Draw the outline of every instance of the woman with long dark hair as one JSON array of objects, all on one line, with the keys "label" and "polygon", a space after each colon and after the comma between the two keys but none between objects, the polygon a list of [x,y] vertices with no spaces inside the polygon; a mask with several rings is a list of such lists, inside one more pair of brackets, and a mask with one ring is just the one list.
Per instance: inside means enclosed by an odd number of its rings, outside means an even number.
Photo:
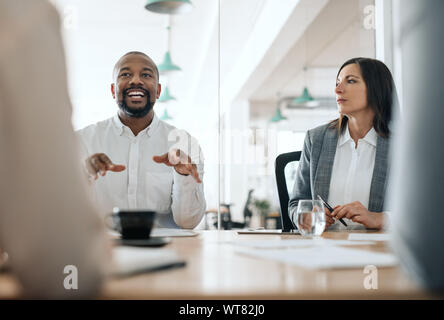
[{"label": "woman with long dark hair", "polygon": [[[339,114],[339,118],[329,123],[308,131],[306,136],[292,196],[289,205],[289,212],[295,212],[299,201],[303,199],[316,199],[319,195],[333,206],[333,213],[326,209],[326,228],[337,229],[355,229],[364,228],[381,229],[384,225],[384,202],[388,172],[388,156],[390,132],[390,125],[396,99],[396,92],[392,76],[385,64],[375,59],[363,58],[354,58],[344,62],[337,75],[335,91]],[[339,219],[345,220],[347,227],[339,223]],[[295,216],[290,217],[296,225]]]}]

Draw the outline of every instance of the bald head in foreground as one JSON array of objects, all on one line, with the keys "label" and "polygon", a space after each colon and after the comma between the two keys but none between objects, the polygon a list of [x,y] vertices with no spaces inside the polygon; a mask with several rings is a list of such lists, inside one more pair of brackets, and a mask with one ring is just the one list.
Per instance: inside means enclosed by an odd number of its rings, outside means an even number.
[{"label": "bald head in foreground", "polygon": [[[0,190],[0,269],[4,258],[8,256],[7,264],[21,285],[20,297],[46,299],[90,298],[99,294],[106,275],[106,268],[110,260],[110,253],[102,222],[86,191],[87,185],[78,162],[77,145],[71,123],[71,106],[68,94],[64,58],[58,13],[46,0],[29,0],[0,1],[0,30],[8,32],[0,32],[0,122]],[[23,79],[26,79],[26,92],[23,92]]]}]

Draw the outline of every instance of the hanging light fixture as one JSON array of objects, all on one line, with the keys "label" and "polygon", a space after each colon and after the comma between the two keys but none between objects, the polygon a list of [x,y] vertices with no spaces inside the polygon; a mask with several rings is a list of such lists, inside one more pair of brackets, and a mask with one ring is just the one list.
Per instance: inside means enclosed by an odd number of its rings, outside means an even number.
[{"label": "hanging light fixture", "polygon": [[304,75],[304,82],[305,88],[304,86],[303,92],[301,96],[294,99],[292,101],[293,104],[306,104],[315,100],[309,93],[308,89],[306,86],[306,76],[307,68],[305,65],[303,69]]},{"label": "hanging light fixture", "polygon": [[287,118],[286,117],[282,115],[280,107],[282,100],[280,97],[281,95],[278,91],[277,96],[277,108],[275,113],[271,119],[270,118],[270,122],[279,122],[283,120],[287,120]]},{"label": "hanging light fixture", "polygon": [[163,74],[167,74],[171,72],[177,71],[181,71],[181,68],[173,63],[172,62],[171,56],[169,51],[167,51],[164,56],[164,59],[162,63],[158,65],[158,67],[159,73]]},{"label": "hanging light fixture", "polygon": [[169,90],[167,85],[164,90],[162,92],[160,98],[159,96],[158,102],[167,102],[172,100],[176,100],[176,98],[170,95]]},{"label": "hanging light fixture", "polygon": [[166,14],[179,14],[186,13],[192,10],[193,6],[190,0],[148,0],[145,6],[147,10],[157,13]]},{"label": "hanging light fixture", "polygon": [[270,119],[270,122],[279,122],[283,120],[287,120],[288,118],[282,115],[280,108],[277,108],[277,109],[274,116]]},{"label": "hanging light fixture", "polygon": [[303,92],[301,96],[296,98],[291,102],[295,104],[300,104],[310,102],[315,100],[309,93],[307,87],[304,87]]},{"label": "hanging light fixture", "polygon": [[159,73],[164,75],[168,75],[178,71],[181,71],[181,68],[173,63],[171,57],[171,15],[168,20],[167,33],[167,51],[164,56],[163,62],[160,64],[158,66]]},{"label": "hanging light fixture", "polygon": [[167,111],[167,109],[165,109],[163,114],[160,119],[165,121],[170,120],[174,119],[171,117],[170,116]]}]

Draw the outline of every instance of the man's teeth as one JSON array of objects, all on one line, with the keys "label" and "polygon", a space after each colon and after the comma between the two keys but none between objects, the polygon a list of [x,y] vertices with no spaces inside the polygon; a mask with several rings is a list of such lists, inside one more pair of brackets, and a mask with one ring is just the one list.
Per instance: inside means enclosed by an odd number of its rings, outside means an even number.
[{"label": "man's teeth", "polygon": [[128,93],[128,96],[144,96],[144,93],[140,91],[135,91]]}]

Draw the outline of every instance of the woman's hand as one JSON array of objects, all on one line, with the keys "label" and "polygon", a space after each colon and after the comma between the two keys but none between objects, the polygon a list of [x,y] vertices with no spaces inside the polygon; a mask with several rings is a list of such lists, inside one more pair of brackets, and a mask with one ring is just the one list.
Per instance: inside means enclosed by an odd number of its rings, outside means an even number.
[{"label": "woman's hand", "polygon": [[[325,212],[326,225],[324,231],[326,231],[331,225],[335,223],[335,221],[332,216],[330,210],[326,208],[324,208]],[[340,206],[336,206],[333,210],[339,207]]]},{"label": "woman's hand", "polygon": [[369,212],[360,202],[356,201],[342,206],[335,207],[335,208],[331,215],[336,219],[345,218],[349,219],[355,222],[363,224],[366,228],[377,229],[382,229],[383,225],[383,213]]}]

